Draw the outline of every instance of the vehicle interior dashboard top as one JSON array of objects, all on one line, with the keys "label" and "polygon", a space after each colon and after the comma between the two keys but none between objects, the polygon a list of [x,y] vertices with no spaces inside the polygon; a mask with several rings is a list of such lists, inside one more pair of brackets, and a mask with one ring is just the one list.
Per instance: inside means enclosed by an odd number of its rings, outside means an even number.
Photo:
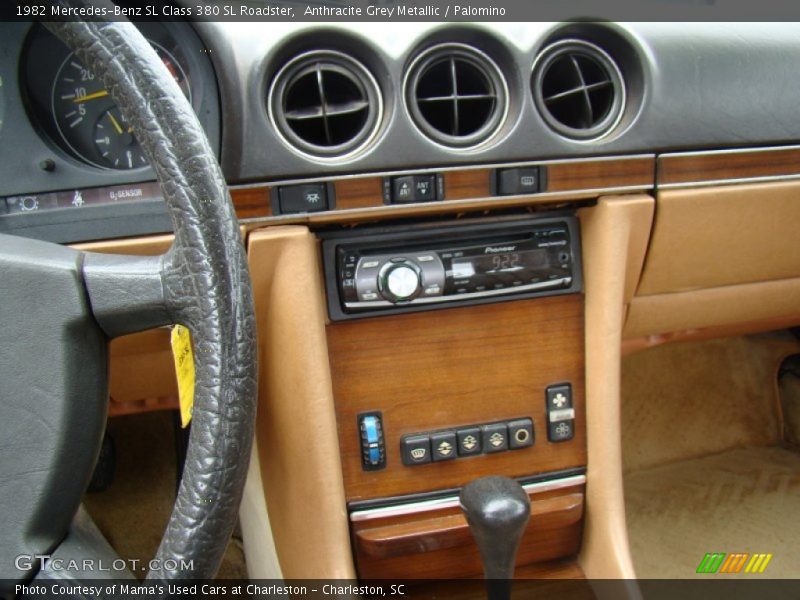
[{"label": "vehicle interior dashboard top", "polygon": [[[265,37],[262,23],[168,23],[142,23],[143,30],[190,97],[214,145],[231,186],[374,173],[450,169],[455,167],[633,155],[668,151],[786,144],[798,138],[793,101],[800,85],[793,73],[798,53],[791,26],[760,24],[626,24],[590,23],[443,25],[424,23],[374,24],[377,34],[366,36],[357,26],[284,24]],[[19,230],[68,242],[165,231],[166,222],[153,203],[140,202],[123,206],[114,199],[76,199],[76,191],[151,181],[153,176],[109,100],[91,85],[72,84],[83,73],[43,29],[18,24],[8,27],[0,67],[4,113],[0,140],[19,149],[0,164],[0,196],[10,197],[4,210],[14,214],[0,220],[3,231]],[[31,194],[42,209],[80,204],[80,218],[68,211],[30,215]],[[784,93],[770,95],[769,110],[755,110],[764,103],[762,91],[779,84]],[[147,188],[132,193],[151,200],[158,193]],[[320,89],[315,89],[315,69],[322,74]],[[49,192],[71,193],[61,199],[45,195]]]}]

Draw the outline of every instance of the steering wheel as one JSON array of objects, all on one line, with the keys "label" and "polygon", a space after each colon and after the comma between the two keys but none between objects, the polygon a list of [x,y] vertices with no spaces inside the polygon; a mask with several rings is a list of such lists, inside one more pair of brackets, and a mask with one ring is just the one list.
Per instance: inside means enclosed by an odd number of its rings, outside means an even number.
[{"label": "steering wheel", "polygon": [[[216,573],[238,513],[253,437],[257,368],[255,316],[245,250],[226,183],[208,141],[187,100],[144,37],[130,22],[64,22],[46,24],[104,84],[135,132],[156,173],[176,234],[170,251],[156,258],[92,254],[34,240],[0,234],[0,269],[3,292],[0,302],[0,477],[0,503],[3,515],[0,526],[0,579],[10,584],[31,579],[42,564],[37,555],[53,555],[67,535],[98,455],[107,414],[108,340],[120,335],[171,324],[183,324],[191,331],[196,377],[193,418],[184,472],[175,504],[148,579],[212,578]],[[90,0],[60,0],[72,6],[99,4]]]}]

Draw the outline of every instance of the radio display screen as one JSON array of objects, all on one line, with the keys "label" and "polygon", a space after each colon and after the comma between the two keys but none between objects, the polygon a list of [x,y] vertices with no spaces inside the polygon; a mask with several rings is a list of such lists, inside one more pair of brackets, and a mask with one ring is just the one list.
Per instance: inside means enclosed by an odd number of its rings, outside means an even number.
[{"label": "radio display screen", "polygon": [[537,248],[515,252],[488,254],[457,258],[453,259],[451,268],[453,279],[466,279],[476,274],[489,274],[510,273],[535,269],[546,269],[550,267],[549,255],[546,249]]}]

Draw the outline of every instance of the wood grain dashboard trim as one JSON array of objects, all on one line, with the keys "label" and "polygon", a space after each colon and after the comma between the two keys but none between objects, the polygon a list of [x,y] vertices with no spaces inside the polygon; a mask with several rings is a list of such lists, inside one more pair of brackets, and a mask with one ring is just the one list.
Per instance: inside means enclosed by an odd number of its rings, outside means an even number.
[{"label": "wood grain dashboard trim", "polygon": [[[233,186],[230,190],[239,218],[247,225],[336,222],[356,218],[375,218],[471,210],[483,210],[513,206],[521,206],[584,197],[595,197],[600,194],[652,189],[655,181],[655,154],[641,154],[637,155],[513,163],[386,172],[363,175],[345,175]],[[270,199],[271,189],[276,186],[330,181],[335,189],[335,209],[326,212],[283,215],[273,215]],[[401,205],[385,205],[383,198],[383,179],[387,177],[426,173],[441,173],[444,180],[444,201]],[[547,168],[547,189],[541,193],[510,196],[493,196],[492,174],[495,168],[509,168],[518,166],[543,166]]]},{"label": "wood grain dashboard trim", "polygon": [[[465,517],[461,512],[444,516],[432,515],[427,518],[400,523],[389,523],[369,528],[358,529],[355,533],[355,542],[360,552],[377,559],[388,558],[418,554],[421,548],[428,550],[439,550],[473,544],[473,539]],[[557,529],[578,523],[583,515],[584,496],[582,491],[539,500],[531,497],[531,518],[540,521],[540,528]]]},{"label": "wood grain dashboard trim", "polygon": [[[418,579],[479,577],[482,571],[478,550],[462,512],[457,505],[422,514],[394,515],[367,521],[353,522],[351,528],[358,575],[363,579],[376,579],[414,578]],[[581,484],[531,495],[531,516],[521,540],[516,563],[518,569],[525,566],[574,556],[580,547],[585,505],[585,487]]]},{"label": "wood grain dashboard trim", "polygon": [[800,146],[769,147],[676,153],[660,155],[657,160],[658,167],[657,187],[663,189],[742,183],[765,182],[796,179],[800,178]]},{"label": "wood grain dashboard trim", "polygon": [[[327,337],[346,498],[351,502],[458,488],[483,475],[502,474],[511,477],[522,477],[586,466],[586,448],[584,389],[584,358],[583,295],[568,295],[455,308],[438,312],[432,322],[430,313],[411,313],[328,324]],[[401,465],[399,450],[402,435],[456,429],[463,426],[525,418],[534,419],[535,442],[533,447],[414,466]],[[552,443],[547,440],[545,387],[565,382],[571,382],[576,414],[575,437],[568,442]],[[357,414],[377,410],[382,411],[387,453],[387,467],[380,471],[362,471]]]}]

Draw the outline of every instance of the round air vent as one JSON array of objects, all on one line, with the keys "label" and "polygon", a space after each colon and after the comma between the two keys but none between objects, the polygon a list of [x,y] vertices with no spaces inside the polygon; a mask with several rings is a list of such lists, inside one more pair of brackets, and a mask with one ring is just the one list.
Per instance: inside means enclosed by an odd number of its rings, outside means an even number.
[{"label": "round air vent", "polygon": [[621,118],[625,103],[625,94],[622,76],[617,66],[608,54],[593,44],[578,40],[566,40],[549,45],[538,57],[534,66],[531,84],[535,104],[547,124],[558,133],[568,138],[580,140],[598,139],[612,130]]},{"label": "round air vent", "polygon": [[376,81],[365,67],[348,56],[333,51],[317,51],[303,54],[295,58],[280,70],[274,79],[269,94],[268,106],[271,119],[287,143],[303,153],[321,157],[342,157],[355,151],[367,143],[377,131],[382,115],[382,98]]},{"label": "round air vent", "polygon": [[437,142],[450,147],[470,147],[482,143],[496,132],[504,120],[507,109],[507,89],[505,81],[497,65],[484,54],[471,47],[458,44],[448,44],[433,47],[422,54],[413,62],[408,72],[405,88],[406,102],[414,122],[425,135]]}]

